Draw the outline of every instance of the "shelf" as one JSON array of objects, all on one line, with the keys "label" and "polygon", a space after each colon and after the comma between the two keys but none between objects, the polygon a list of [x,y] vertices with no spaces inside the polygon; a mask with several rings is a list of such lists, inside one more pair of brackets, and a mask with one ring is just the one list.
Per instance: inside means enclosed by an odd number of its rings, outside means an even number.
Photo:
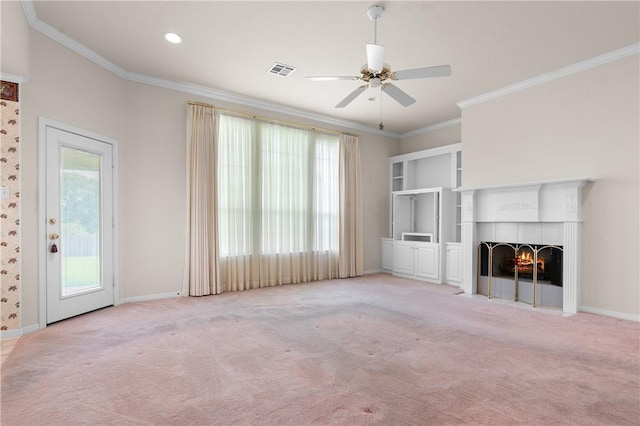
[{"label": "shelf", "polygon": [[426,193],[431,193],[440,192],[444,189],[441,187],[437,187],[439,188],[429,188],[413,189],[409,190],[393,191],[393,195],[414,195]]},{"label": "shelf", "polygon": [[423,233],[407,232],[403,232],[401,235],[401,240],[404,241],[427,242],[433,242],[433,234],[431,233]]}]

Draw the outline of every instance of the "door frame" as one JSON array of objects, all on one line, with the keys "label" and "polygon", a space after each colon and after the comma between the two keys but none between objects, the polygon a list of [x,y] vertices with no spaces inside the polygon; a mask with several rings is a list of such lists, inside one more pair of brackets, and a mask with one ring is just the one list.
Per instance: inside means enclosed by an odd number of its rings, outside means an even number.
[{"label": "door frame", "polygon": [[114,305],[118,304],[119,298],[118,270],[118,161],[117,140],[112,138],[78,128],[43,117],[39,115],[38,120],[39,160],[38,170],[39,176],[38,218],[38,321],[40,330],[47,327],[47,276],[46,272],[47,266],[47,252],[48,248],[47,231],[46,198],[46,158],[47,128],[49,127],[99,141],[111,145],[113,158],[112,163],[113,168],[112,172],[113,220],[113,245],[112,262],[114,285]]}]

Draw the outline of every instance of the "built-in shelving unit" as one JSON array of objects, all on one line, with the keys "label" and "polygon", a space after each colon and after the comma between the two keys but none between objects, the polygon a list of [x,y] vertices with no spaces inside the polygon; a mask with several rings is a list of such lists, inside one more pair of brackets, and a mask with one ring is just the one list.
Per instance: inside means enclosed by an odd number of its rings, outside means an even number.
[{"label": "built-in shelving unit", "polygon": [[461,143],[390,157],[390,185],[391,189],[390,206],[390,238],[383,239],[382,244],[383,270],[404,276],[438,282],[449,282],[458,283],[457,273],[449,274],[451,265],[460,270],[457,266],[461,233],[461,209],[460,194],[452,191],[462,185]]}]

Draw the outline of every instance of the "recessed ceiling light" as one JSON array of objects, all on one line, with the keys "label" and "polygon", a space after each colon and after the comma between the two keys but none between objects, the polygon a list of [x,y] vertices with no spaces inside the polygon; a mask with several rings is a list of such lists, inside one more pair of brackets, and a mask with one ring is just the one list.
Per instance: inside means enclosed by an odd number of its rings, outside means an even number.
[{"label": "recessed ceiling light", "polygon": [[182,42],[182,37],[176,33],[168,32],[164,36],[167,41],[174,44],[178,44]]}]

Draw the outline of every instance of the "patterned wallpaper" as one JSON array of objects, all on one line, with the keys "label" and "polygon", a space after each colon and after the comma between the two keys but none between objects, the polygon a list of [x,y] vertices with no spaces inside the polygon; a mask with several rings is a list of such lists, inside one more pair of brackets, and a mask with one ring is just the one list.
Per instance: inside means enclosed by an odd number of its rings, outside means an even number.
[{"label": "patterned wallpaper", "polygon": [[0,232],[1,236],[0,257],[0,329],[4,331],[21,328],[19,316],[20,310],[20,238],[19,229],[20,221],[19,184],[20,180],[19,169],[20,152],[19,147],[19,117],[18,84],[1,81],[0,86],[1,91],[0,102],[0,181],[3,193],[0,202]]}]

